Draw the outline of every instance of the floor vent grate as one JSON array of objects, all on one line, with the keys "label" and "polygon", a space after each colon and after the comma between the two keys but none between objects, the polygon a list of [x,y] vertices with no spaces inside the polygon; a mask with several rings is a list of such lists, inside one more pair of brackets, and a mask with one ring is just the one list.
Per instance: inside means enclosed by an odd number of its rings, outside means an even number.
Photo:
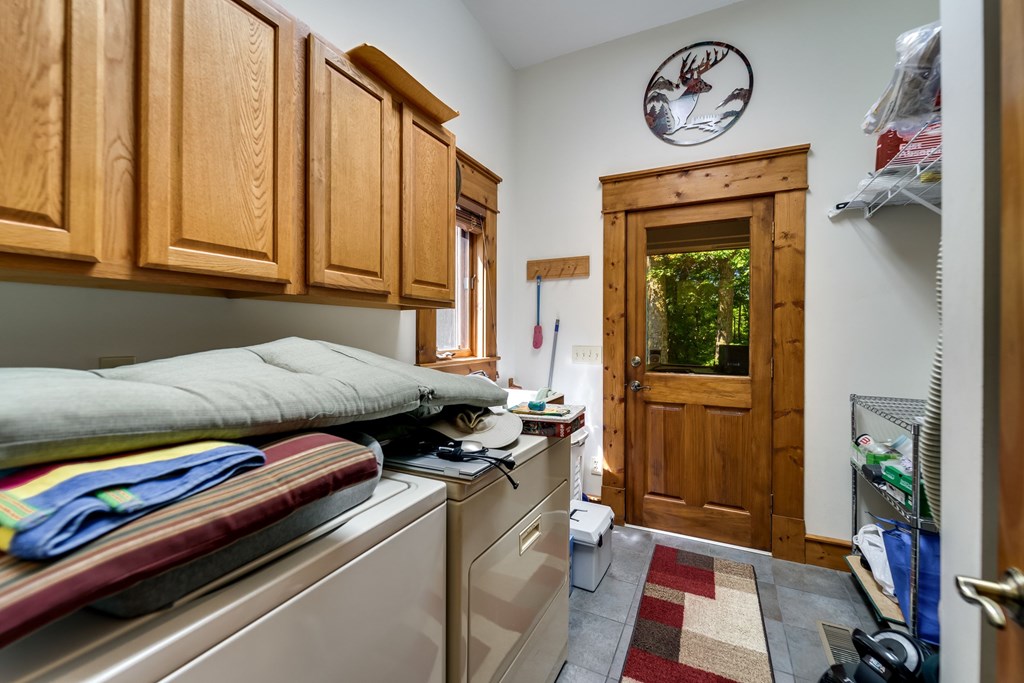
[{"label": "floor vent grate", "polygon": [[857,653],[852,638],[852,630],[842,626],[827,623],[819,621],[818,626],[819,634],[828,660],[830,665],[859,662],[860,658]]}]

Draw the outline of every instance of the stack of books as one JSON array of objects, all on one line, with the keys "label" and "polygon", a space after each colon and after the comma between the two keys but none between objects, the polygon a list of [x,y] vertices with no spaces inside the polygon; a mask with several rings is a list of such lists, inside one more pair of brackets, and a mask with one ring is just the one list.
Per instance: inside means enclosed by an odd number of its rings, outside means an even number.
[{"label": "stack of books", "polygon": [[531,410],[525,401],[508,409],[523,420],[523,434],[563,438],[582,428],[585,423],[585,405],[548,405],[540,410]]}]

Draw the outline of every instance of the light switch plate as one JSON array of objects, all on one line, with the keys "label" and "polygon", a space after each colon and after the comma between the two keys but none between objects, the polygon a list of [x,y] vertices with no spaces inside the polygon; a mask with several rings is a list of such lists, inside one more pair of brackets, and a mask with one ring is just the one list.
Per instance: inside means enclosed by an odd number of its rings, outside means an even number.
[{"label": "light switch plate", "polygon": [[586,364],[602,364],[602,346],[578,346],[574,345],[572,348],[572,362]]}]

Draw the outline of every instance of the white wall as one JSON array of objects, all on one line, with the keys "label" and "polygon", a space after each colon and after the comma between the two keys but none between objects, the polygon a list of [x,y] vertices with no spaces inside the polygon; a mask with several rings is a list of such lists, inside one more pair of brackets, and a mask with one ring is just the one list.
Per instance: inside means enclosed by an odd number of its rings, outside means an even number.
[{"label": "white wall", "polygon": [[[411,362],[415,354],[415,313],[314,305],[0,283],[0,366],[46,365],[84,368],[95,367],[99,355],[136,355],[139,361],[205,349],[248,344],[291,335],[307,336],[364,347]],[[458,145],[501,176],[510,177],[512,161],[511,117],[514,73],[500,54],[481,36],[480,27],[459,0],[352,0],[321,2],[314,0],[281,0],[280,5],[343,50],[368,42],[381,48],[438,96],[463,114],[448,124],[457,137]],[[500,228],[516,214],[504,199],[512,179],[500,185],[499,266],[499,308],[507,305],[509,267],[504,267],[511,231]],[[507,346],[508,327],[499,324],[499,349]]]},{"label": "white wall", "polygon": [[980,609],[961,600],[952,581],[957,574],[994,579],[1002,573],[996,562],[998,511],[998,239],[999,219],[998,40],[997,3],[989,0],[942,0],[944,159],[942,236],[944,249],[943,345],[942,590],[940,605],[943,644],[941,668],[944,681],[995,681],[993,665],[994,632],[982,623]]},{"label": "white wall", "polygon": [[[570,364],[572,344],[602,344],[602,232],[599,176],[802,143],[810,143],[807,231],[806,342],[806,516],[808,533],[842,538],[849,536],[848,394],[855,393],[924,396],[930,355],[937,330],[933,285],[939,219],[921,207],[894,209],[870,221],[854,217],[829,222],[826,209],[852,191],[874,162],[874,141],[859,131],[860,119],[892,75],[896,34],[938,18],[938,0],[840,3],[805,0],[763,0],[745,2],[556,59],[518,73],[514,204],[521,219],[516,228],[522,239],[515,245],[512,308],[504,324],[514,329],[515,376],[529,387],[546,382],[550,345],[534,352],[529,343],[534,314],[533,287],[524,278],[527,259],[590,254],[592,275],[587,280],[566,280],[545,285],[543,312],[546,333],[558,313],[563,318],[554,383],[574,401],[587,402],[594,437],[588,441],[588,456],[600,453],[601,367]],[[644,122],[641,103],[649,77],[664,58],[689,43],[711,39],[725,41],[742,49],[753,65],[755,83],[752,100],[742,119],[723,136],[697,147],[673,147],[652,136]],[[597,492],[600,478],[587,476],[585,490]]]}]

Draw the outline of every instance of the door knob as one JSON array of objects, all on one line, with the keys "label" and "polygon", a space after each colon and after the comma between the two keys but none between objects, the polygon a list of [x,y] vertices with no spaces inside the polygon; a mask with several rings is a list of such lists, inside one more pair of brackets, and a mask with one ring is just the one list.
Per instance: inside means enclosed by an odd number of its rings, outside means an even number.
[{"label": "door knob", "polygon": [[643,385],[637,380],[633,380],[628,385],[629,389],[634,392],[638,392],[644,390],[648,390],[652,387],[648,385]]},{"label": "door knob", "polygon": [[1010,567],[1004,574],[1003,579],[997,582],[986,581],[970,577],[956,576],[956,584],[959,592],[966,601],[979,604],[989,624],[1000,629],[1005,628],[1006,618],[1003,609],[1007,611],[1016,623],[1024,625],[1024,573],[1015,567]]},{"label": "door knob", "polygon": [[642,361],[640,357],[639,356],[635,356],[631,359],[630,363],[633,368],[636,368],[640,366]]}]

